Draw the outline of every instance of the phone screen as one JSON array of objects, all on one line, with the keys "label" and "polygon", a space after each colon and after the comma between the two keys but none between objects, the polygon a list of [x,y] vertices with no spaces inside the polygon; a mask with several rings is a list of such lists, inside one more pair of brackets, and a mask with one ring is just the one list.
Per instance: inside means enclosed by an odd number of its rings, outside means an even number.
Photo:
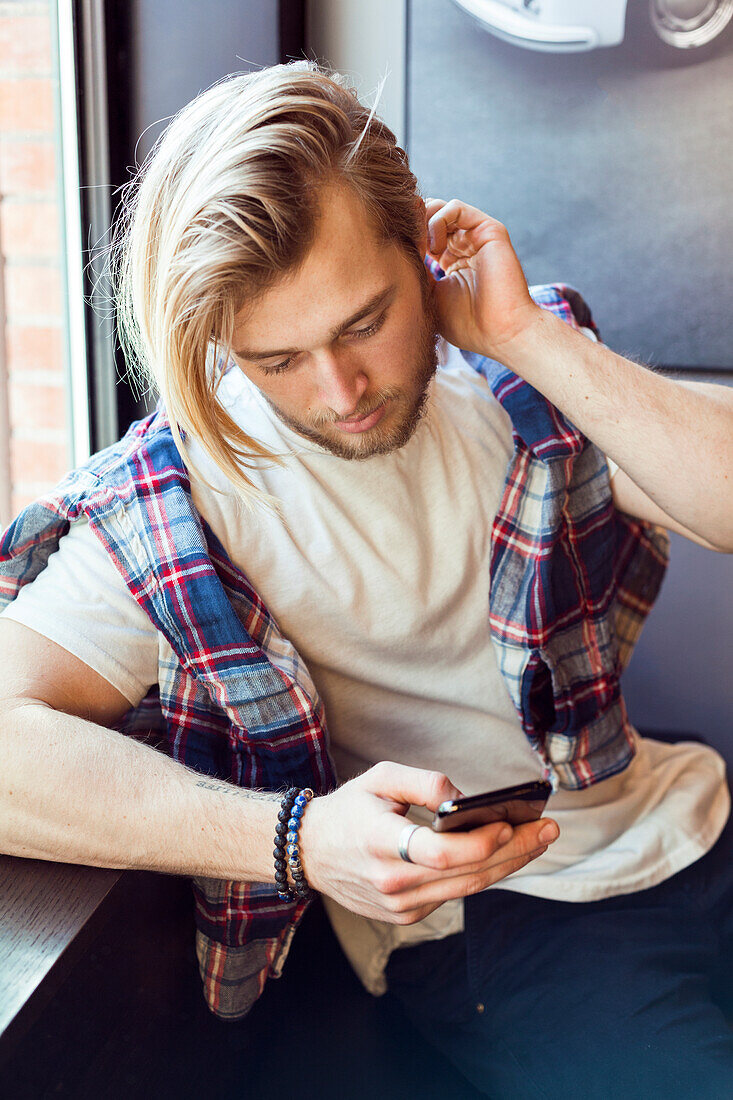
[{"label": "phone screen", "polygon": [[479,826],[499,821],[507,821],[514,826],[541,818],[553,787],[546,781],[534,781],[528,783],[454,800],[449,800],[441,804],[435,814],[432,825],[435,831],[466,831]]}]

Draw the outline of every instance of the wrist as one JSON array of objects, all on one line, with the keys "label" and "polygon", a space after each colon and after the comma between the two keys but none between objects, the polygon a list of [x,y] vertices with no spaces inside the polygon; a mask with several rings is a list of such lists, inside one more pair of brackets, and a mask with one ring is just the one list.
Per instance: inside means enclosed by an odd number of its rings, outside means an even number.
[{"label": "wrist", "polygon": [[300,830],[300,859],[307,883],[314,891],[323,892],[323,871],[324,861],[323,850],[326,831],[325,824],[325,816],[328,806],[327,796],[320,796],[312,799],[307,806],[302,818]]},{"label": "wrist", "polygon": [[483,352],[497,360],[524,379],[534,384],[532,376],[540,374],[544,358],[553,353],[552,349],[567,334],[573,332],[572,328],[548,310],[536,306],[522,327],[491,351]]},{"label": "wrist", "polygon": [[237,863],[242,872],[229,876],[246,882],[274,882],[273,843],[281,800],[277,795],[260,792],[254,793],[242,788],[238,793],[239,797],[232,836],[237,852]]},{"label": "wrist", "polygon": [[305,813],[314,796],[314,792],[309,788],[301,788],[292,786],[283,794],[274,831],[274,878],[279,899],[286,902],[307,901],[312,898],[312,890],[305,873],[301,858],[302,826]]}]

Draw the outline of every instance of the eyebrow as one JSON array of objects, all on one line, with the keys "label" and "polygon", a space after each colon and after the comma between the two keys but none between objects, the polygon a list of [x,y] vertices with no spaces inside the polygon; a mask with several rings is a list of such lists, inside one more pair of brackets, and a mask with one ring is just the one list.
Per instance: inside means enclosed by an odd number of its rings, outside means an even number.
[{"label": "eyebrow", "polygon": [[[357,322],[388,302],[394,295],[396,288],[394,284],[390,284],[389,286],[378,292],[358,310],[346,320],[332,329],[329,335],[331,339],[336,339]],[[294,348],[286,348],[267,351],[254,351],[247,349],[234,350],[235,355],[241,358],[253,361],[263,360],[279,356],[288,356],[298,353],[300,349]]]}]

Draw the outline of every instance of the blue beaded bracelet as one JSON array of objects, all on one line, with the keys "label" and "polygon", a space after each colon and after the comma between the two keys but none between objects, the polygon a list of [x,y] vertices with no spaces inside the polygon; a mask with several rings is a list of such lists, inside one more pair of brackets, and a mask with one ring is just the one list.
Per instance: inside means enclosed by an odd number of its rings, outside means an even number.
[{"label": "blue beaded bracelet", "polygon": [[[306,881],[300,860],[299,845],[299,830],[306,804],[314,797],[314,793],[309,787],[299,791],[291,787],[283,798],[275,840],[275,853],[276,881],[278,888],[278,897],[287,901],[312,898],[313,893]],[[288,886],[284,863],[286,857],[295,885],[295,896]]]}]

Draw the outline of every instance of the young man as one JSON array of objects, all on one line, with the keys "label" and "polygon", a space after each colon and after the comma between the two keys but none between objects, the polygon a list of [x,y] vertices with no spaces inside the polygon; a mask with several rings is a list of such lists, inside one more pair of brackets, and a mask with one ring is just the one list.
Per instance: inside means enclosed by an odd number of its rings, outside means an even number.
[{"label": "young man", "polygon": [[[563,285],[529,289],[504,226],[462,201],[420,200],[405,156],[388,130],[336,79],[300,62],[228,80],[195,100],[171,123],[135,190],[120,250],[120,314],[125,345],[162,393],[161,409],[19,516],[0,543],[2,757],[0,851],[20,856],[185,874],[195,882],[198,955],[207,1001],[221,1018],[241,1018],[282,963],[305,905],[277,899],[272,849],[282,787],[314,787],[299,833],[303,868],[367,989],[381,994],[388,983],[427,1034],[490,1096],[606,1096],[611,1078],[624,1095],[650,1095],[649,1087],[718,1097],[733,1068],[733,1038],[708,986],[733,938],[730,806],[723,760],[705,745],[642,740],[627,718],[618,680],[662,577],[668,528],[720,552],[732,550],[730,393],[723,388],[666,381],[604,348],[581,295]],[[443,799],[544,776],[555,788],[544,820],[511,828],[496,823],[456,836],[421,828]]]}]

